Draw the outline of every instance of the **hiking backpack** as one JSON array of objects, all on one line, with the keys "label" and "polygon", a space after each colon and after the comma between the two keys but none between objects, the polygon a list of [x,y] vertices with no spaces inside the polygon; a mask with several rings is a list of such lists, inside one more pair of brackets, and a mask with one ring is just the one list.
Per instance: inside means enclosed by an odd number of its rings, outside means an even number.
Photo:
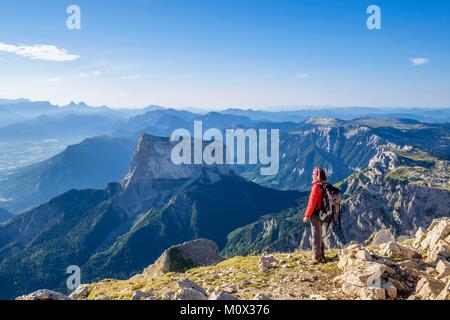
[{"label": "hiking backpack", "polygon": [[322,187],[323,192],[322,203],[322,207],[319,213],[320,220],[325,223],[339,223],[340,227],[340,204],[341,202],[340,189],[337,188],[330,184],[327,184]]}]

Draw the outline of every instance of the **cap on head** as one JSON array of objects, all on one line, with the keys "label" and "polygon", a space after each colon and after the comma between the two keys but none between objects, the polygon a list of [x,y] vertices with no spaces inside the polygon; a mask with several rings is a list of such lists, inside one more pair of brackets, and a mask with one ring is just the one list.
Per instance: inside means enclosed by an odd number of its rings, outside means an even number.
[{"label": "cap on head", "polygon": [[313,176],[317,178],[319,180],[326,181],[327,179],[326,177],[325,170],[321,168],[317,167],[315,167],[313,171]]},{"label": "cap on head", "polygon": [[320,168],[316,167],[313,169],[313,176],[318,177],[319,177],[320,173]]}]

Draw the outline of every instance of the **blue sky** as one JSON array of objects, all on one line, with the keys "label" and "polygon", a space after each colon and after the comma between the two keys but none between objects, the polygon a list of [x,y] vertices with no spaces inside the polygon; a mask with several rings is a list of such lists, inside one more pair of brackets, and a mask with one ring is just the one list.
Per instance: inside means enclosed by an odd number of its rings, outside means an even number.
[{"label": "blue sky", "polygon": [[[390,0],[386,1],[344,0],[98,0],[39,0],[0,0],[0,98],[26,97],[36,100],[49,100],[58,104],[82,100],[94,105],[108,105],[116,107],[141,107],[152,104],[176,107],[194,107],[213,108],[242,107],[263,108],[297,106],[359,106],[450,107],[450,0]],[[382,30],[369,30],[366,26],[366,8],[372,4],[380,5],[382,15]],[[67,7],[76,3],[81,9],[81,30],[66,29]],[[50,45],[52,49],[44,50],[38,45]]]}]

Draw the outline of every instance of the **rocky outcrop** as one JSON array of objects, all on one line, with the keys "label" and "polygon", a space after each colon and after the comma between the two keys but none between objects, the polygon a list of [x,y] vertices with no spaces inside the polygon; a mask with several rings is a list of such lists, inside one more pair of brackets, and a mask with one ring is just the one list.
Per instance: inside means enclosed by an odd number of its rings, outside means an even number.
[{"label": "rocky outcrop", "polygon": [[70,300],[70,298],[63,294],[49,290],[40,290],[32,293],[28,295],[21,296],[16,298],[16,300]]},{"label": "rocky outcrop", "polygon": [[[443,218],[433,221],[427,231],[422,229],[418,230],[415,241],[410,240],[403,244],[391,241],[382,245],[376,249],[370,250],[357,244],[351,245],[341,251],[338,266],[343,270],[343,274],[338,276],[334,280],[346,294],[362,299],[394,299],[398,298],[407,299],[448,299],[448,284],[450,280],[450,264],[447,260],[449,256],[447,251],[442,248],[449,244],[448,239],[450,232],[450,218]],[[408,246],[412,243],[413,247]]]},{"label": "rocky outcrop", "polygon": [[269,256],[263,256],[260,258],[259,267],[259,271],[264,273],[268,272],[270,268],[276,265],[277,265],[278,262],[276,258],[272,255],[267,255]]},{"label": "rocky outcrop", "polygon": [[167,138],[142,134],[139,141],[137,149],[133,157],[130,169],[122,184],[124,190],[121,199],[120,204],[125,210],[131,214],[136,214],[143,208],[155,207],[161,205],[167,198],[190,185],[196,180],[201,178],[206,182],[215,182],[221,179],[222,176],[228,176],[233,174],[229,166],[225,165],[187,164],[175,164],[171,158],[173,147],[176,145]]},{"label": "rocky outcrop", "polygon": [[72,292],[69,296],[69,298],[75,300],[79,300],[87,298],[89,294],[88,286],[86,285],[80,285],[79,287]]},{"label": "rocky outcrop", "polygon": [[157,300],[152,291],[147,291],[135,290],[132,297],[132,300]]},{"label": "rocky outcrop", "polygon": [[413,246],[425,252],[427,261],[435,264],[439,262],[439,260],[446,260],[450,258],[450,218],[444,218],[433,221],[427,231],[421,229],[417,231]]},{"label": "rocky outcrop", "polygon": [[389,229],[384,228],[380,230],[373,233],[372,236],[367,241],[373,245],[379,245],[387,243],[396,240],[396,238]]},{"label": "rocky outcrop", "polygon": [[183,280],[178,283],[178,287],[179,289],[175,297],[176,300],[206,300],[208,299],[206,291],[198,285],[193,282],[189,280]]},{"label": "rocky outcrop", "polygon": [[144,275],[149,276],[161,275],[170,272],[182,272],[195,267],[204,266],[218,263],[223,260],[219,253],[219,249],[216,243],[210,240],[204,239],[193,240],[182,244],[173,246],[165,251],[157,260],[155,263],[144,270]]},{"label": "rocky outcrop", "polygon": [[[416,239],[408,239],[401,243],[391,241],[378,246],[374,245],[352,244],[340,250],[338,255],[334,256],[336,250],[326,251],[328,263],[316,265],[312,262],[311,253],[299,250],[294,253],[275,253],[271,255],[236,257],[214,264],[183,271],[149,274],[147,269],[144,273],[126,280],[106,280],[88,285],[83,285],[68,297],[58,293],[44,290],[18,299],[121,299],[144,300],[238,300],[301,299],[314,300],[337,299],[392,300],[423,300],[450,299],[450,261],[441,254],[437,263],[432,262],[429,258],[441,241],[447,244],[449,239],[447,227],[450,223],[450,217],[433,221],[428,229],[418,230]],[[205,240],[198,240],[204,244],[211,245]]]},{"label": "rocky outcrop", "polygon": [[[417,151],[409,151],[386,146],[379,148],[376,156],[372,158],[367,169],[354,174],[344,181],[340,188],[343,193],[342,220],[342,228],[347,241],[362,242],[376,232],[380,232],[375,242],[385,242],[394,241],[400,236],[413,237],[418,228],[429,226],[433,220],[449,215],[450,201],[450,189],[445,187],[440,181],[442,175],[447,175],[447,182],[450,178],[450,171],[439,167],[440,160]],[[413,174],[425,172],[421,178]]]},{"label": "rocky outcrop", "polygon": [[208,300],[227,300],[229,301],[238,300],[236,297],[230,294],[222,292],[213,292],[208,298]]}]

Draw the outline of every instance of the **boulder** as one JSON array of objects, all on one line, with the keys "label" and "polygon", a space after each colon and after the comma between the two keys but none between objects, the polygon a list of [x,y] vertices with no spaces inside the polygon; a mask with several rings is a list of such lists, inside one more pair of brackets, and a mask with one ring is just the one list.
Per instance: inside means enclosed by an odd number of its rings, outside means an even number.
[{"label": "boulder", "polygon": [[437,265],[436,267],[436,271],[438,272],[440,278],[445,277],[450,275],[450,264],[449,262],[444,260],[440,260]]},{"label": "boulder", "polygon": [[362,247],[360,244],[352,244],[346,247],[341,250],[341,255],[344,256],[349,256],[353,258],[354,258],[357,251],[363,248]]},{"label": "boulder", "polygon": [[342,285],[341,289],[344,294],[355,297],[358,297],[360,294],[362,287],[358,286],[352,284],[347,282],[343,282]]},{"label": "boulder", "polygon": [[385,289],[385,293],[387,297],[387,298],[392,299],[396,299],[397,297],[397,287],[391,282],[386,282],[382,284],[382,288]]},{"label": "boulder", "polygon": [[373,263],[366,262],[350,268],[346,269],[344,273],[340,277],[342,281],[361,287],[370,286],[379,286],[382,278],[385,273],[393,273],[393,270],[387,266],[382,264],[373,262]]},{"label": "boulder", "polygon": [[132,300],[156,300],[156,298],[153,293],[152,291],[145,292],[140,290],[135,290],[132,297]]},{"label": "boulder", "polygon": [[[410,291],[409,287],[403,282],[405,281],[400,281],[396,279],[392,278],[388,278],[388,283],[392,285],[396,288],[397,294],[400,292],[404,293]],[[389,297],[389,293],[388,290],[390,289],[386,289],[388,295]],[[392,291],[391,292],[392,294]]]},{"label": "boulder", "polygon": [[228,301],[234,300],[238,300],[236,297],[230,294],[223,292],[214,292],[209,296],[208,300],[230,300]]},{"label": "boulder", "polygon": [[39,290],[28,295],[21,296],[15,299],[18,300],[67,300],[71,300],[68,296],[64,295],[64,294],[49,290]]},{"label": "boulder", "polygon": [[450,300],[450,280],[449,280],[444,288],[441,292],[437,297],[438,300]]},{"label": "boulder", "polygon": [[186,280],[179,281],[177,285],[179,289],[192,289],[197,291],[201,293],[206,296],[206,290],[201,287],[193,282],[189,280],[185,279]]},{"label": "boulder", "polygon": [[70,294],[69,298],[76,300],[84,299],[88,297],[89,293],[88,287],[85,285],[81,285]]},{"label": "boulder", "polygon": [[273,255],[268,255],[270,256],[263,256],[260,258],[259,267],[259,271],[264,273],[268,272],[270,268],[276,265],[277,265],[278,261],[277,260]]},{"label": "boulder", "polygon": [[252,300],[256,300],[267,301],[272,299],[268,296],[264,294],[260,293],[256,294],[252,299]]},{"label": "boulder", "polygon": [[391,242],[393,241],[386,243],[380,247],[380,254],[384,256],[388,256],[389,257],[395,255],[400,256],[402,255],[402,251],[400,246],[395,242]]},{"label": "boulder", "polygon": [[434,220],[428,229],[425,238],[422,240],[420,245],[423,250],[428,250],[426,249],[432,248],[437,245],[439,241],[445,239],[450,233],[450,218],[445,217],[440,219]]},{"label": "boulder", "polygon": [[419,263],[413,260],[407,259],[409,260],[406,260],[398,262],[398,266],[403,268],[406,269],[420,269],[421,267]]},{"label": "boulder", "polygon": [[219,254],[219,248],[213,241],[205,239],[196,240],[173,246],[165,251],[157,260],[155,263],[144,270],[144,275],[150,276],[172,272],[183,272],[194,267],[210,265],[223,261],[223,259]]},{"label": "boulder", "polygon": [[176,293],[174,291],[170,290],[165,292],[162,295],[162,300],[174,300],[176,297]]},{"label": "boulder", "polygon": [[371,240],[371,244],[374,245],[378,246],[389,242],[395,242],[396,240],[395,236],[392,233],[389,229],[384,229],[384,228],[372,234],[372,236],[368,239]]},{"label": "boulder", "polygon": [[365,249],[361,249],[356,252],[355,257],[356,259],[364,261],[373,261],[373,258],[369,252]]},{"label": "boulder", "polygon": [[399,245],[398,243],[394,242],[390,242],[385,244],[380,247],[380,254],[384,256],[390,257],[394,256],[410,258],[420,258],[421,256],[418,252],[406,246]]},{"label": "boulder", "polygon": [[415,296],[420,298],[429,300],[430,299],[436,299],[437,297],[442,291],[445,287],[444,283],[438,280],[436,280],[430,277],[422,277],[417,284],[416,288],[416,292]]},{"label": "boulder", "polygon": [[447,242],[443,240],[438,240],[435,244],[429,247],[426,261],[435,265],[438,261],[443,259],[446,260],[450,258],[450,243]]},{"label": "boulder", "polygon": [[408,258],[421,258],[421,256],[418,252],[407,246],[400,246],[401,252],[402,252],[402,256]]},{"label": "boulder", "polygon": [[201,292],[191,288],[182,288],[176,295],[176,300],[207,300],[207,299],[206,295]]},{"label": "boulder", "polygon": [[426,235],[426,231],[424,228],[420,227],[417,231],[415,235],[415,238],[413,243],[413,247],[417,249],[421,247],[421,244],[424,239],[425,239]]},{"label": "boulder", "polygon": [[351,266],[355,265],[359,263],[359,261],[373,261],[372,257],[368,250],[358,244],[352,244],[347,247],[342,249],[339,255],[339,259],[338,266],[341,270]]},{"label": "boulder", "polygon": [[386,291],[384,288],[372,287],[364,287],[360,289],[359,295],[362,300],[385,300],[386,298]]}]

